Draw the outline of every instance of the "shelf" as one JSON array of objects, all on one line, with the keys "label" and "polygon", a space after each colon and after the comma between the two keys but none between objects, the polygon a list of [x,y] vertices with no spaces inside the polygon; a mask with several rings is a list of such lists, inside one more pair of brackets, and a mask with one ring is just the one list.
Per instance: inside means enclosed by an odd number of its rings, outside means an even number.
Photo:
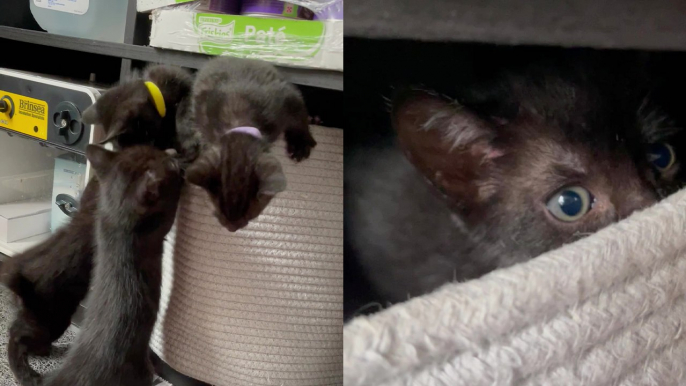
[{"label": "shelf", "polygon": [[519,1],[505,0],[465,0],[461,1],[445,0],[422,1],[408,0],[357,1],[354,7],[346,7],[346,37],[354,37],[378,39],[405,39],[427,41],[480,42],[484,43],[594,47],[599,48],[658,50],[686,50],[685,7],[679,2],[671,0],[609,0],[605,1],[591,0],[558,1],[542,0]]},{"label": "shelf", "polygon": [[[179,51],[160,49],[151,47],[128,44],[107,42],[95,40],[56,35],[43,32],[26,30],[10,27],[0,26],[0,38],[34,44],[49,46],[101,55],[155,63],[162,63],[197,69],[201,68],[212,56]],[[343,72],[278,66],[288,79],[295,84],[343,91]]]},{"label": "shelf", "polygon": [[36,245],[44,241],[50,237],[53,234],[49,232],[24,239],[16,241],[11,243],[7,243],[0,241],[0,253],[10,257],[23,252]]}]

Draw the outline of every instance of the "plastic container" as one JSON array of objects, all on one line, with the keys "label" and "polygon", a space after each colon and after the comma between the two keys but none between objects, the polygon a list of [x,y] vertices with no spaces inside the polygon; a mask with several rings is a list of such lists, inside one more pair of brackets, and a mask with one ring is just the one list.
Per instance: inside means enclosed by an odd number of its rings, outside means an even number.
[{"label": "plastic container", "polygon": [[315,12],[314,20],[343,20],[344,16],[343,0],[336,0],[326,7],[320,11]]},{"label": "plastic container", "polygon": [[209,9],[214,12],[237,15],[240,13],[241,5],[241,0],[211,0],[209,5]]},{"label": "plastic container", "polygon": [[124,42],[124,37],[128,0],[28,0],[30,4],[31,12],[40,26],[48,32],[56,34],[121,43]]},{"label": "plastic container", "polygon": [[283,1],[273,0],[243,0],[242,2],[241,15],[256,17],[270,17],[296,19],[312,20],[315,14],[310,10],[304,7]]}]

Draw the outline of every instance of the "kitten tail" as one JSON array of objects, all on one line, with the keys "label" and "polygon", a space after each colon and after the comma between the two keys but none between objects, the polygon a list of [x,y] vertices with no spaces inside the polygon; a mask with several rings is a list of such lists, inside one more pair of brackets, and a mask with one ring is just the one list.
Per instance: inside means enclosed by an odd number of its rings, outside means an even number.
[{"label": "kitten tail", "polygon": [[[14,333],[10,331],[10,338],[8,344],[8,361],[10,367],[17,378],[18,383],[22,386],[40,386],[42,383],[42,376],[38,373],[30,366],[28,348],[25,344],[17,341],[20,338],[16,338]],[[18,326],[13,325],[12,331],[13,329]]]},{"label": "kitten tail", "polygon": [[[31,331],[32,326],[19,320],[15,320],[9,330],[8,348],[7,349],[9,366],[17,378],[17,380],[21,386],[40,386],[42,383],[42,376],[34,370],[29,363],[29,349],[28,342],[22,342],[24,337],[37,335],[37,331]],[[14,292],[19,295],[17,299],[24,299],[29,302],[35,297],[33,284],[20,275],[14,274],[10,283],[5,283]]]}]

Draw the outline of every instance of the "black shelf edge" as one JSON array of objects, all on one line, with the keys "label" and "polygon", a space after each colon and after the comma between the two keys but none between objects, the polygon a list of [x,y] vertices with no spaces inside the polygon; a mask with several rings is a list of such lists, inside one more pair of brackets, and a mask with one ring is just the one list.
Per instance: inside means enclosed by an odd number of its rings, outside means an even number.
[{"label": "black shelf edge", "polygon": [[402,39],[443,42],[472,42],[513,45],[535,45],[608,49],[674,50],[686,50],[686,9],[683,2],[671,0],[576,0],[562,1],[540,0],[519,1],[507,0],[437,0],[425,1],[403,0],[370,0],[356,2],[355,7],[345,7],[345,36],[374,39]]},{"label": "black shelf edge", "polygon": [[[154,63],[162,63],[197,69],[203,66],[212,56],[180,51],[161,49],[152,47],[102,41],[50,34],[45,32],[25,30],[19,28],[0,26],[0,39],[4,39],[34,44],[49,46],[101,55]],[[336,71],[311,69],[280,66],[275,64],[284,74],[294,84],[343,91],[343,73]]]}]

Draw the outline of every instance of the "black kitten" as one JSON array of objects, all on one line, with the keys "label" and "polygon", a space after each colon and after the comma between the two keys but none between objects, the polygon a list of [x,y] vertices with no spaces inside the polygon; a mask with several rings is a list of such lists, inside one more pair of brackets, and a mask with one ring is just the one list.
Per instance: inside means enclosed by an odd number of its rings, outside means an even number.
[{"label": "black kitten", "polygon": [[208,63],[198,74],[193,90],[192,119],[195,126],[201,133],[205,144],[202,154],[192,166],[187,169],[187,180],[204,188],[209,194],[216,208],[216,216],[228,230],[235,231],[245,226],[251,220],[259,215],[274,195],[285,188],[285,180],[278,161],[266,153],[270,145],[280,134],[284,132],[288,152],[293,160],[299,161],[307,158],[316,143],[309,130],[309,118],[300,92],[281,75],[272,65],[259,61],[230,58],[217,58]]},{"label": "black kitten", "polygon": [[[88,184],[81,199],[81,207],[73,219],[44,242],[20,254],[7,259],[0,269],[0,280],[15,293],[20,302],[17,317],[10,329],[8,355],[10,367],[18,380],[25,386],[34,385],[39,376],[28,364],[28,354],[46,354],[50,351],[52,342],[58,339],[68,327],[72,316],[88,291],[92,266],[94,221],[94,214],[99,187],[96,176]],[[170,66],[154,65],[145,70],[143,78],[124,83],[110,90],[83,114],[88,124],[100,123],[107,134],[107,141],[112,140],[117,149],[140,143],[154,144],[162,149],[172,146],[183,152],[179,157],[187,164],[199,154],[199,141],[190,128],[176,129],[176,115],[188,110],[189,106],[185,101],[189,96],[192,80],[191,76],[184,70]],[[159,88],[165,100],[166,113],[164,118],[160,115],[148,89],[143,83],[147,80],[153,81]]]},{"label": "black kitten", "polygon": [[[110,89],[99,98],[96,103],[84,112],[83,119],[85,124],[101,124],[105,132],[105,138],[102,143],[111,142],[118,148],[139,144],[148,144],[160,149],[173,148],[182,155],[191,152],[188,156],[192,161],[199,153],[199,143],[191,141],[186,137],[192,135],[190,130],[177,130],[177,119],[189,108],[188,103],[193,81],[191,74],[182,68],[166,65],[152,65],[144,70],[142,77],[130,80]],[[158,106],[146,82],[152,82],[160,92],[164,101],[163,106]]]},{"label": "black kitten", "polygon": [[99,190],[98,180],[94,178],[87,185],[80,200],[80,209],[69,222],[58,230],[47,240],[22,253],[5,260],[0,268],[0,278],[3,284],[13,291],[19,302],[17,315],[9,330],[8,355],[10,368],[19,382],[24,386],[37,385],[40,375],[29,366],[28,354],[46,355],[50,352],[52,343],[59,338],[70,325],[72,316],[88,290],[92,266],[93,244],[93,217],[96,209]]},{"label": "black kitten", "polygon": [[93,276],[93,286],[88,296],[84,324],[61,368],[45,378],[44,385],[49,386],[79,385],[84,386],[151,386],[153,378],[153,370],[149,358],[149,340],[156,320],[161,286],[161,263],[164,237],[172,227],[183,181],[177,161],[164,152],[148,146],[134,146],[115,153],[90,144],[86,153],[100,181],[100,189],[96,217],[95,241],[96,245]]},{"label": "black kitten", "polygon": [[365,301],[398,302],[430,291],[449,281],[473,279],[497,268],[521,262],[589,234],[650,205],[682,185],[676,177],[681,167],[673,141],[682,129],[652,103],[641,80],[614,67],[581,63],[534,65],[494,78],[498,80],[462,91],[458,101],[420,89],[399,91],[392,103],[392,119],[398,142],[381,150],[362,149],[346,159],[347,201],[346,245],[361,267],[377,295]]}]

